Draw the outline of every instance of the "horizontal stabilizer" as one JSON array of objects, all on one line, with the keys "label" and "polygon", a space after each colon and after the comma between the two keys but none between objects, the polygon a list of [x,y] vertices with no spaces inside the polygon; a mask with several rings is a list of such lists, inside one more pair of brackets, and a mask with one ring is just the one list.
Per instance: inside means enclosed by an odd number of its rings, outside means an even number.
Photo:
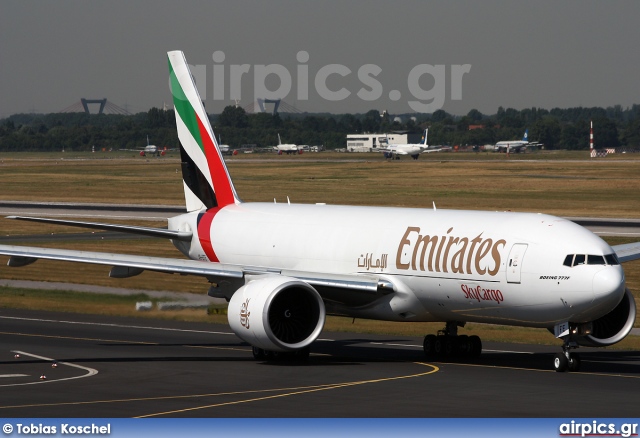
[{"label": "horizontal stabilizer", "polygon": [[79,221],[73,221],[57,219],[16,216],[8,216],[7,219],[14,219],[28,221],[54,224],[109,231],[114,231],[140,235],[184,241],[190,242],[192,237],[192,232],[188,231],[176,231],[163,228],[156,228],[124,225],[99,223]]}]

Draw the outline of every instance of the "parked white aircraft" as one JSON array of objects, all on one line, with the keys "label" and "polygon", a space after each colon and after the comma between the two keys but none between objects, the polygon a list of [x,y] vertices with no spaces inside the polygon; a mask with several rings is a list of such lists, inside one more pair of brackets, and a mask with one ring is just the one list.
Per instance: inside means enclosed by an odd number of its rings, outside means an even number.
[{"label": "parked white aircraft", "polygon": [[149,138],[147,135],[147,144],[144,148],[134,149],[119,149],[122,151],[132,151],[139,152],[140,156],[154,155],[159,156],[164,156],[168,150],[166,147],[161,149],[155,145],[151,145],[149,142]]},{"label": "parked white aircraft", "polygon": [[640,258],[640,243],[612,247],[591,232],[570,221],[543,214],[347,206],[262,203],[241,203],[226,167],[182,51],[169,52],[170,81],[175,104],[176,121],[181,148],[186,213],[169,219],[168,229],[122,226],[37,218],[20,219],[136,233],[171,239],[174,245],[191,260],[1,245],[0,254],[9,255],[9,266],[23,266],[43,259],[110,265],[112,277],[131,277],[145,270],[205,277],[211,284],[208,295],[229,299],[228,318],[233,333],[252,345],[255,359],[309,355],[309,348],[323,329],[326,314],[394,321],[440,321],[446,324],[441,333],[424,337],[424,351],[427,356],[450,355],[478,356],[483,346],[477,336],[458,335],[458,328],[472,322],[546,328],[565,341],[561,352],[554,357],[556,371],[578,370],[581,359],[572,351],[580,345],[603,346],[619,343],[630,331],[635,320],[636,308],[633,296],[625,286],[624,272],[619,263]]},{"label": "parked white aircraft", "polygon": [[284,153],[289,154],[302,154],[302,149],[300,148],[295,144],[283,144],[281,141],[280,134],[278,134],[278,139],[279,143],[276,147],[275,145],[275,150],[280,154]]},{"label": "parked white aircraft", "polygon": [[223,144],[222,143],[220,135],[218,138],[218,145],[219,151],[223,154],[238,155],[238,151],[234,149],[231,149],[229,145]]},{"label": "parked white aircraft", "polygon": [[522,140],[502,141],[497,142],[493,149],[497,152],[507,152],[514,153],[519,152],[528,146],[532,145],[538,145],[538,143],[530,143],[528,140],[528,129],[526,129]]},{"label": "parked white aircraft", "polygon": [[384,153],[384,158],[399,159],[401,155],[410,155],[414,160],[418,159],[419,155],[423,153],[438,152],[443,150],[443,148],[436,148],[430,149],[427,142],[428,130],[426,128],[421,142],[416,144],[389,144],[384,148],[380,148],[379,151]]}]

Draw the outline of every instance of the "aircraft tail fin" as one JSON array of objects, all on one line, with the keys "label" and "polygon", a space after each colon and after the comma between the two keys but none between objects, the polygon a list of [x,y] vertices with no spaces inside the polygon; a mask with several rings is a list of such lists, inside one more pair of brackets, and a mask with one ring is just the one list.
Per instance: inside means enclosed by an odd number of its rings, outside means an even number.
[{"label": "aircraft tail fin", "polygon": [[428,127],[424,132],[424,138],[422,143],[426,148],[428,145],[428,139],[427,141],[428,135]]},{"label": "aircraft tail fin", "polygon": [[280,135],[278,132],[278,144],[281,145],[282,145],[281,138],[280,139]]},{"label": "aircraft tail fin", "polygon": [[526,129],[522,140],[526,142],[527,140],[528,142],[528,129]]},{"label": "aircraft tail fin", "polygon": [[200,97],[182,51],[170,51],[168,56],[171,90],[174,102],[176,122],[181,154],[183,182],[187,212],[196,211],[240,203],[228,171],[224,162],[202,101]]}]

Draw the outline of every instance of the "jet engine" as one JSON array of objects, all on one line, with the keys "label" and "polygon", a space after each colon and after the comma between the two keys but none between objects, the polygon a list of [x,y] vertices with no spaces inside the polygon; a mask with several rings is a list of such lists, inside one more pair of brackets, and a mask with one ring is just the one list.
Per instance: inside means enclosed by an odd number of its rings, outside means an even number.
[{"label": "jet engine", "polygon": [[624,339],[632,329],[636,318],[636,306],[634,298],[629,289],[627,288],[623,298],[619,304],[609,313],[588,324],[582,324],[576,328],[578,335],[573,337],[581,346],[599,347],[612,345]]},{"label": "jet engine", "polygon": [[323,328],[326,314],[324,304],[318,292],[310,285],[294,278],[276,275],[261,277],[248,283],[237,290],[231,298],[228,308],[228,320],[231,328],[236,335],[253,346],[269,351],[285,352],[298,350],[309,346],[319,335]]}]

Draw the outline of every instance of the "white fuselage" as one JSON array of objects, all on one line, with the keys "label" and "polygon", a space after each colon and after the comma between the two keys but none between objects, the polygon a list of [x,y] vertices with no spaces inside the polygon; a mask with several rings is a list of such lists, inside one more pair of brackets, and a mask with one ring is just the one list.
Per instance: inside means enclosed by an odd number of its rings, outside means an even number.
[{"label": "white fuselage", "polygon": [[516,140],[512,140],[514,141],[501,141],[497,143],[496,144],[494,149],[497,150],[503,149],[507,149],[514,150],[518,148],[526,147],[529,143],[528,141]]},{"label": "white fuselage", "polygon": [[387,150],[392,153],[403,155],[415,155],[420,153],[428,147],[423,144],[389,144]]},{"label": "white fuselage", "polygon": [[[339,274],[373,274],[394,283],[397,292],[370,305],[357,308],[340,306],[328,307],[332,312],[366,318],[420,321],[473,321],[537,327],[551,327],[562,321],[584,322],[596,319],[615,307],[624,294],[624,273],[619,265],[596,265],[564,266],[563,262],[568,254],[604,255],[614,251],[599,237],[570,221],[543,214],[314,205],[254,203],[225,206],[215,214],[210,229],[210,241],[219,262],[251,267]],[[170,219],[169,229],[196,229],[197,214],[193,213]],[[187,254],[192,259],[208,259],[196,235]]]},{"label": "white fuselage", "polygon": [[276,150],[286,152],[298,151],[298,146],[294,144],[281,144],[276,146],[275,145]]}]

